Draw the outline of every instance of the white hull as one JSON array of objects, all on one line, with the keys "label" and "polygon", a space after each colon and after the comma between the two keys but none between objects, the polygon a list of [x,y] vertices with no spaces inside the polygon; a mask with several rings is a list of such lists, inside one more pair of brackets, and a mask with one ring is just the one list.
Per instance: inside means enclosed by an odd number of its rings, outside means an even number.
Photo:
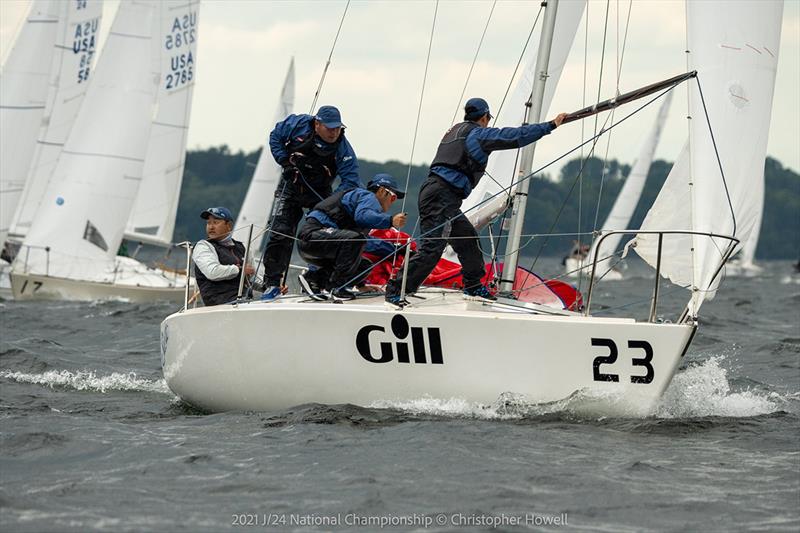
[{"label": "white hull", "polygon": [[35,274],[11,272],[11,287],[14,299],[19,300],[58,300],[77,301],[120,300],[140,303],[162,301],[182,303],[184,299],[185,288],[177,286],[152,287],[68,279]]},{"label": "white hull", "polygon": [[0,298],[5,299],[10,299],[13,297],[11,289],[10,274],[11,269],[11,265],[7,262],[0,259]]},{"label": "white hull", "polygon": [[[180,312],[167,317],[161,325],[162,366],[167,385],[186,402],[211,411],[240,410],[275,410],[306,403],[370,405],[381,400],[394,401],[429,397],[492,404],[507,392],[520,401],[537,403],[561,400],[578,393],[586,396],[597,410],[609,415],[638,416],[649,414],[671,380],[694,332],[693,325],[638,323],[630,319],[537,315],[519,312],[503,306],[464,301],[459,293],[432,292],[425,303],[399,310],[377,298],[339,304],[284,298],[275,302],[209,307]],[[612,341],[619,351],[615,362],[600,364],[597,358],[609,356]],[[606,381],[594,372],[618,375],[618,382]],[[652,359],[647,364],[644,343],[652,348]]]},{"label": "white hull", "polygon": [[763,272],[763,268],[752,262],[746,262],[736,259],[725,264],[725,276],[736,277],[755,277],[759,275]]},{"label": "white hull", "polygon": [[[591,270],[592,266],[591,261],[587,262],[586,266],[583,265],[583,261],[570,257],[565,260],[565,274],[568,279],[578,279],[581,269],[583,269],[583,276],[587,277],[591,275]],[[599,281],[601,275],[603,281],[619,281],[624,279],[621,272],[615,269],[611,269],[606,273],[607,268],[603,263],[599,263],[597,268],[596,275]]]}]

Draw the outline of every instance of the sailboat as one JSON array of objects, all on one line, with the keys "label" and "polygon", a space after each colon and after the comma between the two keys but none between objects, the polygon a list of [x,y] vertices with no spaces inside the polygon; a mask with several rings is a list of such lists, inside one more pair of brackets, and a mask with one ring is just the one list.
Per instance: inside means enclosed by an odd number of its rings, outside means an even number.
[{"label": "sailboat", "polygon": [[[422,397],[457,398],[486,405],[510,397],[515,401],[537,403],[574,399],[590,402],[594,410],[611,415],[649,415],[670,382],[696,332],[699,308],[717,289],[721,269],[738,244],[752,230],[754,210],[746,189],[748,180],[764,162],[779,43],[782,8],[781,2],[695,2],[687,4],[689,64],[693,71],[571,114],[568,120],[580,119],[634,98],[689,82],[690,102],[689,142],[640,230],[636,230],[636,252],[657,269],[649,319],[592,316],[592,278],[583,313],[545,309],[506,297],[494,302],[465,300],[460,292],[437,289],[422,290],[403,308],[384,303],[382,296],[338,303],[309,301],[300,296],[282,297],[268,303],[250,302],[181,311],[168,316],[161,324],[162,366],[167,385],[186,402],[210,411],[279,409],[308,402],[369,405],[382,400],[408,400]],[[547,1],[533,99],[526,120],[540,120],[543,80],[547,79],[549,43],[561,2]],[[658,312],[658,290],[661,275],[685,286],[692,296],[684,310],[670,322]],[[691,214],[679,206],[691,205]]]},{"label": "sailboat", "polygon": [[[171,120],[173,116],[158,113],[158,97],[163,88],[177,93],[191,82],[193,75],[187,60],[195,35],[197,2],[171,1],[129,1],[121,3],[106,44],[73,125],[59,154],[30,228],[12,266],[11,285],[16,299],[51,299],[90,300],[112,298],[134,301],[179,300],[183,295],[185,282],[174,274],[150,268],[130,258],[117,256],[125,225],[132,208],[149,152],[150,138],[154,119]],[[174,123],[159,124],[171,129]]]},{"label": "sailboat", "polygon": [[[605,220],[599,234],[603,234],[613,230],[627,229],[632,216],[641,196],[660,136],[667,118],[672,97],[671,91],[664,98],[652,129],[643,144],[631,171],[618,195],[612,208]],[[597,266],[602,269],[602,279],[608,281],[623,280],[622,272],[614,267],[612,260],[618,253],[617,249],[624,235],[620,233],[615,233],[605,240],[601,255],[602,259],[597,262]],[[565,258],[565,273],[569,277],[575,278],[587,275],[592,265],[591,258],[597,255],[597,244],[599,240],[595,239],[585,255],[580,251]]]},{"label": "sailboat", "polygon": [[[234,231],[238,239],[242,239],[244,230],[251,225],[257,228],[263,228],[267,221],[265,217],[270,212],[275,192],[281,176],[281,168],[274,160],[269,146],[266,142],[262,149],[249,187],[237,218]],[[273,125],[284,119],[294,111],[295,86],[294,59],[292,58],[289,65],[274,117]],[[259,235],[251,244],[254,250],[261,250],[265,234],[259,231]]]},{"label": "sailboat", "polygon": [[[0,136],[2,177],[9,182],[1,187],[0,226],[9,230],[0,232],[4,244],[3,259],[0,263],[0,295],[12,298],[10,279],[11,264],[28,229],[61,149],[83,99],[92,70],[102,9],[101,1],[75,2],[52,2],[48,5],[57,8],[57,28],[52,26],[52,18],[40,19],[43,2],[34,2],[27,20],[7,61],[2,80],[1,99],[36,98],[42,91],[41,83],[44,79],[46,96],[42,101],[43,107],[32,105],[10,111],[0,110],[0,123],[3,132]],[[49,30],[31,37],[29,26]],[[41,74],[48,57],[50,61],[44,78]],[[35,135],[32,139],[26,132],[35,126]],[[24,174],[25,179],[14,179]],[[25,74],[14,75],[15,70]]]}]

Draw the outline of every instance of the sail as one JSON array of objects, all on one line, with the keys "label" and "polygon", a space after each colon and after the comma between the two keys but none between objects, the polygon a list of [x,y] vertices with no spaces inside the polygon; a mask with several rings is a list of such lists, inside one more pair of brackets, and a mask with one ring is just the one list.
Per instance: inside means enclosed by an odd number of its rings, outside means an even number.
[{"label": "sail", "polygon": [[[641,147],[639,155],[614,204],[602,227],[600,232],[627,229],[644,187],[651,164],[665,123],[667,118],[672,97],[672,90],[665,97],[657,115],[653,128]],[[616,252],[623,234],[615,234],[605,238],[599,258],[608,256]],[[594,256],[599,239],[595,239],[589,252],[588,257],[591,261]],[[598,267],[602,263],[598,262]]]},{"label": "sail", "polygon": [[[274,194],[281,175],[281,167],[274,161],[268,144],[264,144],[252,180],[247,192],[236,222],[235,229],[244,228],[252,224],[254,225],[254,235],[263,230],[271,209]],[[294,58],[290,62],[276,112],[274,123],[279,122],[293,112],[294,102]],[[265,234],[255,238],[251,245],[256,250],[260,250]],[[241,229],[237,234],[238,239],[246,238]]]},{"label": "sail", "polygon": [[[690,148],[675,165],[642,228],[649,230],[676,229],[669,224],[679,216],[685,219],[692,230],[734,236],[745,243],[755,228],[763,201],[750,190],[763,176],[781,29],[783,2],[771,0],[755,2],[704,1],[687,3],[688,50],[691,67],[697,71],[702,98],[696,82],[689,85],[689,109],[692,119],[689,125]],[[679,255],[673,258],[665,251],[662,274],[693,291],[688,311],[694,316],[704,300],[713,298],[720,278],[715,276],[728,244],[726,240],[695,236],[685,238],[667,237],[671,248]],[[652,265],[656,263],[654,236],[639,236],[635,251]],[[705,117],[707,111],[713,141]]]},{"label": "sail", "polygon": [[48,76],[58,28],[59,17],[63,17],[63,6],[55,0],[35,0],[32,5],[13,47],[8,56],[0,78],[0,247],[5,242],[12,219],[26,180],[44,110],[48,87]]},{"label": "sail", "polygon": [[160,48],[161,79],[157,99],[158,110],[152,124],[140,187],[126,229],[125,238],[169,247],[172,241],[184,169],[186,142],[196,75],[199,0],[162,0],[160,23],[161,31],[159,38]]},{"label": "sail", "polygon": [[102,0],[88,0],[84,2],[59,2],[64,16],[60,22],[49,74],[49,83],[46,104],[26,181],[10,227],[10,235],[21,240],[26,235],[41,201],[61,150],[71,129],[88,87],[97,48],[97,40],[102,12]]},{"label": "sail", "polygon": [[[504,210],[512,193],[500,195],[489,201],[485,201],[504,189],[508,189],[515,179],[519,178],[517,166],[518,150],[504,150],[492,154],[485,175],[462,205],[462,210],[477,229],[483,227]],[[585,0],[559,3],[557,13],[548,71],[549,77],[542,104],[542,111],[546,115],[571,48],[586,4]],[[516,127],[523,123],[526,109],[525,104],[529,99],[531,94],[535,75],[536,54],[532,53],[529,61],[512,95],[506,102],[496,122],[497,127],[509,126]]]},{"label": "sail", "polygon": [[35,219],[13,268],[52,276],[94,281],[108,281],[114,270],[115,258],[141,177],[159,78],[158,50],[154,31],[159,2],[136,0],[121,3],[79,112],[61,153]]},{"label": "sail", "polygon": [[757,198],[753,198],[760,206],[755,223],[749,237],[743,246],[740,256],[741,266],[746,269],[757,269],[761,268],[754,264],[755,255],[758,243],[762,221],[765,187],[763,172],[760,180],[755,180],[752,186],[751,194]]}]

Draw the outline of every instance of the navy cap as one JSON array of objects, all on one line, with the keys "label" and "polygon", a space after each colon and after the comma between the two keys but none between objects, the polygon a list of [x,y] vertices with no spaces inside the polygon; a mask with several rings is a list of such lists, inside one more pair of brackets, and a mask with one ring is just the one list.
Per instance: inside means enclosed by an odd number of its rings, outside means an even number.
[{"label": "navy cap", "polygon": [[339,110],[333,106],[323,106],[318,109],[315,119],[328,128],[335,128],[344,127],[341,121],[341,115]]},{"label": "navy cap", "polygon": [[[486,114],[490,111],[488,103],[483,98],[471,98],[466,102],[465,109],[465,120],[477,120]],[[489,114],[489,119],[494,117],[490,114]]]},{"label": "navy cap", "polygon": [[367,189],[373,191],[377,191],[378,188],[383,187],[393,192],[399,198],[404,198],[405,192],[399,189],[399,187],[395,179],[389,173],[378,173],[367,183]]},{"label": "navy cap", "polygon": [[200,214],[201,219],[208,219],[209,217],[213,217],[217,219],[233,222],[234,220],[233,216],[230,210],[225,207],[213,207],[207,209]]}]

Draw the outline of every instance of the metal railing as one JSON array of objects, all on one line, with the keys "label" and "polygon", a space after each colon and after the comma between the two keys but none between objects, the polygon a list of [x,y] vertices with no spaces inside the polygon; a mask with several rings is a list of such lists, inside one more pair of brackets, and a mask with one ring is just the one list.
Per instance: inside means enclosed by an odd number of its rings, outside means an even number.
[{"label": "metal railing", "polygon": [[[727,249],[723,252],[719,263],[709,283],[713,283],[720,274],[725,264],[739,243],[739,239],[732,236],[713,233],[684,230],[664,230],[660,231],[650,230],[613,230],[602,234],[597,243],[592,260],[592,266],[584,311],[584,316],[589,316],[600,250],[605,239],[612,235],[618,234],[637,235],[658,235],[658,242],[657,246],[654,289],[650,307],[649,322],[656,322],[660,285],[663,245],[664,235],[693,235],[711,238],[720,238],[729,241]],[[683,321],[686,317],[687,311],[684,311],[677,321]],[[607,258],[600,261],[607,261]]]}]

